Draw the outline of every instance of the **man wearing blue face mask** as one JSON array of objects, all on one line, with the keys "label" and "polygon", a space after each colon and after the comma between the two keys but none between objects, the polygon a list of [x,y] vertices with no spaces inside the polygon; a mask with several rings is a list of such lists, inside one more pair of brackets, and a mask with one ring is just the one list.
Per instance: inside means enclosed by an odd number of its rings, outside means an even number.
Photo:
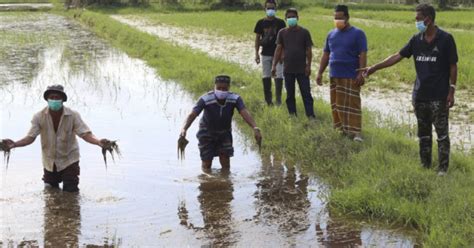
[{"label": "man wearing blue face mask", "polygon": [[62,85],[52,85],[47,88],[43,95],[49,106],[35,114],[31,122],[32,125],[26,137],[14,143],[11,139],[7,139],[7,144],[10,148],[23,147],[32,144],[38,135],[41,135],[41,142],[44,172],[43,179],[46,187],[59,188],[59,183],[63,182],[63,191],[72,192],[78,191],[80,169],[79,164],[79,148],[76,135],[88,142],[102,147],[108,140],[104,139],[100,140],[95,137],[89,128],[83,121],[78,113],[64,106],[63,103],[67,101],[67,96]]},{"label": "man wearing blue face mask", "polygon": [[309,77],[311,73],[312,48],[313,44],[310,34],[308,30],[298,25],[298,10],[291,8],[286,11],[285,16],[289,27],[279,31],[277,38],[277,45],[274,56],[272,69],[272,73],[275,77],[277,70],[277,66],[283,55],[284,65],[284,76],[287,95],[286,103],[290,115],[297,115],[295,97],[295,83],[297,80],[303,101],[307,118],[315,118],[313,103],[313,98],[311,93]]},{"label": "man wearing blue face mask", "polygon": [[430,168],[432,160],[432,126],[434,126],[437,134],[439,164],[438,171],[438,175],[445,175],[449,166],[450,146],[448,117],[450,108],[454,106],[454,95],[456,87],[457,77],[457,66],[458,58],[456,46],[453,36],[435,25],[435,9],[431,6],[427,4],[421,4],[416,7],[416,27],[420,33],[413,36],[403,49],[379,63],[370,67],[362,69],[367,76],[379,70],[394,65],[403,59],[413,56],[416,70],[416,79],[413,91],[413,103],[417,120],[421,163],[426,168]]},{"label": "man wearing blue face mask", "polygon": [[[271,84],[272,82],[272,75],[271,71],[273,58],[276,47],[276,40],[278,32],[282,29],[286,27],[284,20],[280,19],[275,16],[276,12],[276,4],[274,0],[266,0],[265,5],[266,17],[258,21],[254,29],[256,35],[255,42],[255,60],[257,64],[262,63],[262,78],[265,100],[268,105],[273,105]],[[281,105],[281,100],[283,81],[283,63],[279,62],[276,67],[275,87],[276,103],[277,105]],[[262,47],[261,56],[260,55],[260,47]]]},{"label": "man wearing blue face mask", "polygon": [[229,92],[231,80],[229,76],[224,75],[220,75],[215,78],[215,89],[200,97],[197,103],[187,118],[181,132],[180,136],[185,138],[188,129],[199,114],[203,111],[205,111],[200,121],[199,128],[197,135],[202,163],[202,168],[205,172],[211,168],[213,158],[217,156],[219,157],[222,169],[228,170],[230,167],[230,159],[233,155],[234,149],[233,150],[232,130],[231,126],[234,109],[237,109],[240,114],[243,118],[254,131],[255,138],[260,145],[262,137],[259,129],[250,114],[247,110],[241,97],[235,93]]}]

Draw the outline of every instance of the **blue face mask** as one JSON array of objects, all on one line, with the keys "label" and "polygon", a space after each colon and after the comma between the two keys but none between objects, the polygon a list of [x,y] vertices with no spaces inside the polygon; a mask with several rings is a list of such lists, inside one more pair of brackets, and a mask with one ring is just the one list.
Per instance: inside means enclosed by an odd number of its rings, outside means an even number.
[{"label": "blue face mask", "polygon": [[61,100],[54,100],[48,99],[48,106],[50,110],[54,111],[58,111],[62,108],[63,104],[63,101]]},{"label": "blue face mask", "polygon": [[222,100],[226,99],[229,93],[230,92],[226,91],[216,90],[218,89],[214,90],[214,92],[218,100]]},{"label": "blue face mask", "polygon": [[423,33],[424,31],[425,33],[426,28],[427,28],[425,24],[424,25],[424,21],[417,21],[416,23],[416,27],[419,31]]},{"label": "blue face mask", "polygon": [[274,9],[267,9],[266,11],[266,15],[269,17],[274,17],[276,12]]},{"label": "blue face mask", "polygon": [[291,18],[287,18],[287,22],[288,26],[293,27],[297,25],[298,21],[299,20],[295,17]]}]

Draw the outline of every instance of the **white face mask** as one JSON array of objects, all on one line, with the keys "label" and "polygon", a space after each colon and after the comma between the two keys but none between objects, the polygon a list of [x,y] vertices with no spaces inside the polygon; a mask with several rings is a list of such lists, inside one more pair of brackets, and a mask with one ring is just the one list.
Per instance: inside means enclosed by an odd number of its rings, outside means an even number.
[{"label": "white face mask", "polygon": [[223,91],[215,89],[214,92],[218,100],[222,100],[226,99],[229,93],[228,91]]}]

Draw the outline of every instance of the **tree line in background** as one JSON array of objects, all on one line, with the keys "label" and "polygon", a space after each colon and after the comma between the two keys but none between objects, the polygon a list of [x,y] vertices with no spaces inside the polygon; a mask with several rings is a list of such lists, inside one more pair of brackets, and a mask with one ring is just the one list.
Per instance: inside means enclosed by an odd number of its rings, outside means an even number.
[{"label": "tree line in background", "polygon": [[[65,6],[84,6],[96,4],[97,5],[134,5],[132,6],[153,4],[170,5],[182,6],[189,5],[203,5],[211,7],[211,9],[230,8],[253,9],[262,8],[264,0],[66,0]],[[331,6],[337,3],[369,4],[405,5],[414,5],[420,3],[430,3],[438,6],[439,9],[447,9],[453,7],[474,7],[474,0],[277,0],[278,5],[282,8],[295,5],[314,5]]]}]

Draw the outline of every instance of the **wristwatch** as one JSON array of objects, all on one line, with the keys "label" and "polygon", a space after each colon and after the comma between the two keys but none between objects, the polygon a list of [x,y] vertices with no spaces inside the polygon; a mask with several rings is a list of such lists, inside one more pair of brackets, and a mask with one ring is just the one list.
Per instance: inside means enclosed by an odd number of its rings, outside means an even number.
[{"label": "wristwatch", "polygon": [[456,84],[449,84],[451,85],[449,86],[455,90],[456,88]]}]

